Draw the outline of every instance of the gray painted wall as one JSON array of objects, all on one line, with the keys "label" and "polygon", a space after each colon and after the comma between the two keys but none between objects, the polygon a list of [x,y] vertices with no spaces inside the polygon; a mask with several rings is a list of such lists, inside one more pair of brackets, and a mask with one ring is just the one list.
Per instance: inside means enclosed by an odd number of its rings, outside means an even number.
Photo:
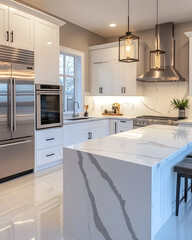
[{"label": "gray painted wall", "polygon": [[89,56],[89,52],[88,47],[91,46],[105,43],[105,38],[104,38],[85,29],[71,23],[67,23],[62,27],[60,29],[60,45],[71,48],[81,51],[85,52],[85,91],[88,92],[90,91],[90,75]]}]

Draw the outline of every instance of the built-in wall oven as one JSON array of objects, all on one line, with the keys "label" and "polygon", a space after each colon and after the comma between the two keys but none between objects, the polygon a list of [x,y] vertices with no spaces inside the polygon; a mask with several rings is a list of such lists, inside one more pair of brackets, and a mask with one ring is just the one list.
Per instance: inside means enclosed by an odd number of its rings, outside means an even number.
[{"label": "built-in wall oven", "polygon": [[60,85],[46,85],[36,84],[36,127],[37,129],[41,129],[55,127],[59,127],[63,125],[63,87]]}]

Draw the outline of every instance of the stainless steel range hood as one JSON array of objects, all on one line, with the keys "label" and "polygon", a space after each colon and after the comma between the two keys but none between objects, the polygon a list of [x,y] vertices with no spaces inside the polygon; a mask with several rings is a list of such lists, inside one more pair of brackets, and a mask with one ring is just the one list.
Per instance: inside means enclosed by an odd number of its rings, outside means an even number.
[{"label": "stainless steel range hood", "polygon": [[[159,49],[165,50],[166,54],[166,69],[164,70],[150,70],[146,73],[137,78],[137,81],[146,82],[172,82],[185,81],[185,80],[175,67],[175,50],[174,29],[174,24],[172,23],[167,23],[163,24],[159,24],[159,37],[158,35],[159,41]],[[157,24],[156,27],[157,29]]]}]

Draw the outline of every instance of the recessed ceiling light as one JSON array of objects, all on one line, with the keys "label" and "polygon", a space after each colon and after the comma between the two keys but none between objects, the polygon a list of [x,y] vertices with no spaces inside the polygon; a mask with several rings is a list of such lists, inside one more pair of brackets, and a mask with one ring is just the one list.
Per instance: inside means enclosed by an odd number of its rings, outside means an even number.
[{"label": "recessed ceiling light", "polygon": [[115,23],[111,23],[110,25],[109,23],[109,27],[113,27],[112,28],[116,27],[116,24]]}]

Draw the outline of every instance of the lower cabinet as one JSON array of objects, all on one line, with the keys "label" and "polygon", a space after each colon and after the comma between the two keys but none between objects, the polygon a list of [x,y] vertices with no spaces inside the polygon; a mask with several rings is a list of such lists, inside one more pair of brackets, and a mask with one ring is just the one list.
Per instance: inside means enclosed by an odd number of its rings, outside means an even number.
[{"label": "lower cabinet", "polygon": [[109,122],[109,133],[110,135],[115,134],[126,131],[132,130],[133,128],[133,120],[129,119],[131,120],[127,120],[121,119],[123,120],[118,120],[110,119]]},{"label": "lower cabinet", "polygon": [[41,170],[55,165],[61,163],[63,158],[63,135],[62,128],[53,128],[49,129],[41,130],[36,131],[35,137],[36,141],[36,152],[35,157],[36,155],[35,167],[35,171]]},{"label": "lower cabinet", "polygon": [[63,145],[66,146],[75,144],[88,141],[93,139],[100,138],[104,137],[109,135],[109,122],[106,118],[106,120],[102,120],[84,123],[77,123],[63,126],[63,137],[64,135],[63,141]]}]

